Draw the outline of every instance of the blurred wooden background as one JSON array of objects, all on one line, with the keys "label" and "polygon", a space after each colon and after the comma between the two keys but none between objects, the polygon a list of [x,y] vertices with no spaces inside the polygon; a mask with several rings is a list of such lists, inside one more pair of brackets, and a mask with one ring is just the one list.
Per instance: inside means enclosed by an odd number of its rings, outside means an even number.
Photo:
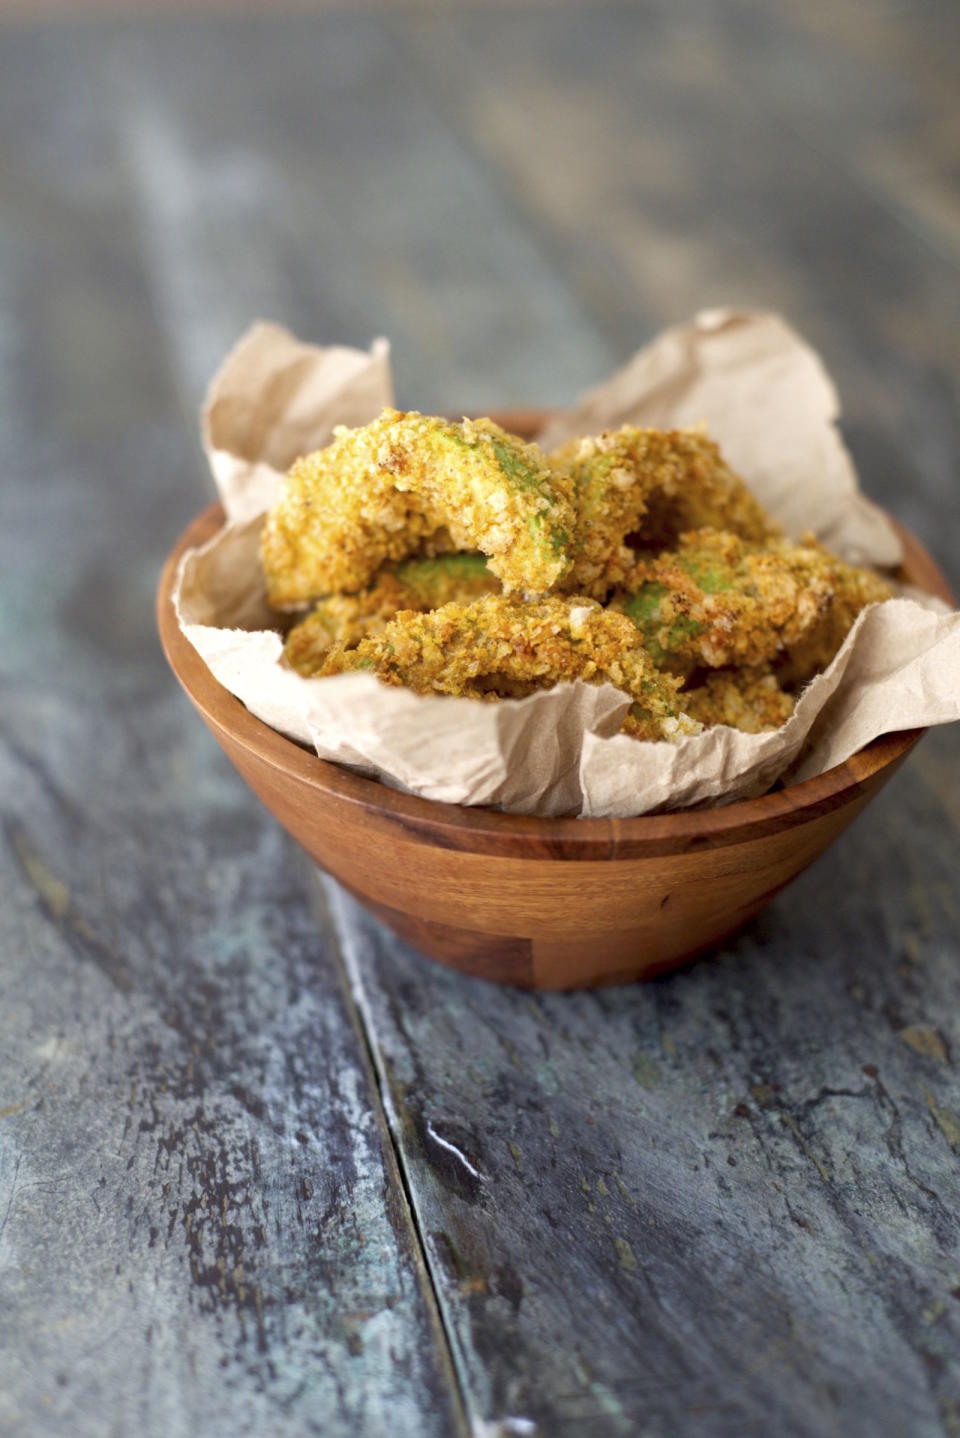
[{"label": "blurred wooden background", "polygon": [[210,372],[252,317],[274,317],[308,338],[356,343],[391,336],[401,403],[439,411],[567,401],[665,325],[722,302],[780,308],[822,352],[844,400],[844,427],[867,490],[918,532],[960,591],[959,7],[951,0],[653,0],[640,4],[281,5],[1,0],[0,53],[0,1433],[39,1435],[514,1435],[954,1437],[960,1432],[960,937],[960,733],[932,733],[862,821],[749,929],[692,971],[644,987],[572,996],[525,996],[458,979],[396,942],[306,864],[229,769],[165,670],[153,631],[153,585],[170,542],[212,492],[199,449],[196,411]]}]

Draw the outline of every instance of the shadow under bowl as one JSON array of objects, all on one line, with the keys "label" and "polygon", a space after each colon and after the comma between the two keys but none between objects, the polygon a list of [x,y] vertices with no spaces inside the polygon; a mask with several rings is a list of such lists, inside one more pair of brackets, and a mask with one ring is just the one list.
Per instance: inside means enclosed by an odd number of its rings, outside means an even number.
[{"label": "shadow under bowl", "polygon": [[[801,783],[729,806],[625,819],[543,819],[433,802],[394,790],[316,756],[262,723],[221,686],[178,627],[171,596],[183,552],[208,542],[224,522],[223,510],[215,503],[191,522],[168,557],[159,584],[157,606],[159,633],[170,666],[215,738],[264,804],[311,856],[392,930],[425,954],[465,973],[525,987],[557,990],[649,978],[710,949],[750,920],[839,836],[894,773],[925,731],[911,730],[880,737],[837,767]],[[923,546],[899,525],[904,548],[903,580],[954,603],[947,581]],[[542,416],[514,411],[497,418],[514,432],[533,433]]]}]

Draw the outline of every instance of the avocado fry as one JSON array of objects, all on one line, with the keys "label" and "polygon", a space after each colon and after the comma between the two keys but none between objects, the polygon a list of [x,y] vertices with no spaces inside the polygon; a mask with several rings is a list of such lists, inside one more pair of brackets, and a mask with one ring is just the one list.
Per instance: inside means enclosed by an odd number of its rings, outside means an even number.
[{"label": "avocado fry", "polygon": [[683,534],[677,549],[637,561],[631,575],[610,603],[633,619],[655,661],[671,672],[686,674],[699,665],[715,668],[761,665],[796,654],[802,657],[795,678],[809,677],[817,663],[828,663],[864,604],[891,597],[890,586],[869,571],[846,564],[811,540],[798,544],[772,539],[762,546],[714,529]]},{"label": "avocado fry", "polygon": [[453,421],[387,409],[375,422],[356,430],[337,430],[332,445],[298,460],[287,475],[279,501],[267,518],[260,546],[270,604],[279,609],[294,608],[331,593],[356,593],[368,586],[381,565],[413,555],[440,532],[458,550],[477,550],[488,556],[490,568],[507,590],[536,596],[552,589],[570,570],[568,550],[575,520],[570,479],[549,466],[541,451],[486,419]]},{"label": "avocado fry", "polygon": [[637,557],[627,540],[645,549],[670,547],[682,531],[707,527],[721,528],[759,542],[779,532],[778,528],[723,459],[716,445],[695,429],[665,431],[627,426],[592,437],[572,440],[549,455],[551,466],[573,479],[578,516],[571,551],[574,564],[563,587],[603,600],[614,586],[623,582]]},{"label": "avocado fry", "polygon": [[684,711],[678,695],[679,680],[658,671],[646,651],[640,634],[624,615],[605,610],[590,598],[553,596],[526,602],[502,595],[487,595],[469,604],[453,602],[427,613],[400,612],[378,633],[367,636],[354,650],[338,648],[330,652],[320,673],[327,675],[367,669],[387,684],[407,686],[417,692],[465,696],[486,701],[520,696],[578,678],[593,683],[608,682],[633,697],[627,731],[642,739],[677,739],[701,728]]},{"label": "avocado fry", "polygon": [[332,595],[320,601],[311,613],[288,633],[284,653],[289,664],[306,678],[317,673],[330,650],[337,645],[350,650],[369,634],[380,632],[399,610],[426,611],[455,600],[465,602],[500,589],[499,581],[490,573],[483,555],[459,553],[416,558],[382,568],[371,587],[358,593]]}]

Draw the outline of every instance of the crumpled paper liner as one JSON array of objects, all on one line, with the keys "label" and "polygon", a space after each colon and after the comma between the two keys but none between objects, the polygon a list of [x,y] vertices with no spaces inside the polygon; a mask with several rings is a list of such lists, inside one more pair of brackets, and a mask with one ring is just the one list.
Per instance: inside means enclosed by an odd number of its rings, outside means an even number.
[{"label": "crumpled paper liner", "polygon": [[223,506],[231,522],[239,523],[262,515],[275,504],[283,477],[296,458],[330,442],[334,425],[360,426],[394,403],[388,341],[377,339],[368,353],[341,346],[320,347],[299,342],[280,325],[262,322],[254,325],[230,352],[208,389],[202,417],[203,443]]},{"label": "crumpled paper liner", "polygon": [[[285,667],[257,558],[260,528],[292,459],[329,441],[335,424],[365,424],[393,401],[388,345],[379,339],[368,352],[303,344],[277,325],[256,324],[236,346],[211,384],[203,414],[204,444],[229,523],[207,545],[184,555],[173,595],[181,628],[220,682],[263,721],[328,758],[430,799],[532,814],[626,817],[656,810],[731,801],[761,794],[789,770],[791,778],[806,778],[837,764],[881,733],[960,719],[960,616],[929,597],[903,597],[863,612],[831,666],[805,689],[789,722],[776,731],[752,736],[721,726],[677,743],[642,743],[617,733],[631,700],[609,685],[565,684],[523,699],[495,703],[413,694],[362,672],[308,681]],[[546,444],[628,422],[668,427],[702,422],[768,509],[794,536],[812,530],[839,555],[880,567],[897,565],[902,553],[898,537],[882,512],[860,494],[853,465],[836,427],[837,393],[817,356],[778,315],[716,310],[663,334],[572,410],[554,414],[541,437]]]},{"label": "crumpled paper liner", "polygon": [[703,424],[729,462],[788,533],[797,537],[811,529],[830,550],[853,562],[893,569],[903,557],[900,541],[883,512],[860,494],[854,465],[836,426],[840,411],[836,390],[820,358],[777,314],[702,311],[692,324],[669,329],[599,387],[587,393],[573,409],[554,416],[539,439],[550,448],[575,435],[591,434],[626,423],[666,428]]}]

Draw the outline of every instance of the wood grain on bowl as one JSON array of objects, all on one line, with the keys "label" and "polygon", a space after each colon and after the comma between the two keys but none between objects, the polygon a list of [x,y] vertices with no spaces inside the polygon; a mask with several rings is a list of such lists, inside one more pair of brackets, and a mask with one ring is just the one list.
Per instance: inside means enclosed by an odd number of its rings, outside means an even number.
[{"label": "wood grain on bowl", "polygon": [[[559,989],[648,977],[705,952],[754,916],[845,829],[898,768],[924,731],[914,730],[883,736],[825,774],[750,801],[717,808],[627,819],[541,819],[438,803],[397,791],[317,757],[258,720],[218,682],[180,631],[170,597],[182,553],[209,540],[224,521],[220,505],[212,505],[189,526],[166,561],[158,592],[158,625],[169,664],[214,736],[265,805],[311,856],[395,931],[420,950],[466,973],[529,987]],[[948,583],[920,543],[902,529],[905,580],[952,603]],[[529,434],[541,418],[530,411],[496,416],[504,425]]]}]

